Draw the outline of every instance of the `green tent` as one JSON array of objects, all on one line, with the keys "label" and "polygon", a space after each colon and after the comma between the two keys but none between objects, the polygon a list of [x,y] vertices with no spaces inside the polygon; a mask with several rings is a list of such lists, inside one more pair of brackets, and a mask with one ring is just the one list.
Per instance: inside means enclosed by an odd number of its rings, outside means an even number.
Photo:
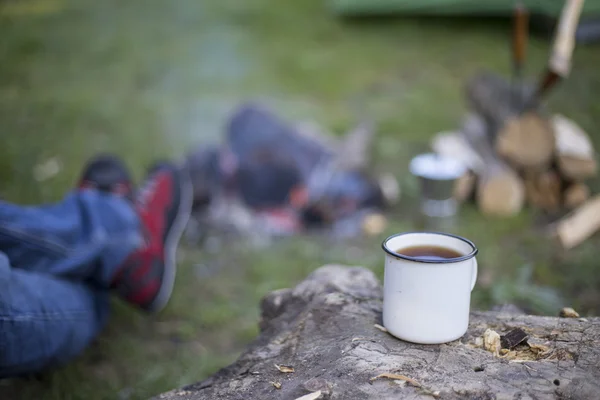
[{"label": "green tent", "polygon": [[[487,16],[504,15],[511,15],[516,4],[515,0],[329,0],[329,4],[336,14],[344,16],[400,14],[411,15],[483,15]],[[522,0],[523,4],[527,6],[531,13],[539,14],[551,17],[557,17],[563,8],[564,0]],[[584,3],[582,17],[600,16],[600,0],[588,0]]]}]

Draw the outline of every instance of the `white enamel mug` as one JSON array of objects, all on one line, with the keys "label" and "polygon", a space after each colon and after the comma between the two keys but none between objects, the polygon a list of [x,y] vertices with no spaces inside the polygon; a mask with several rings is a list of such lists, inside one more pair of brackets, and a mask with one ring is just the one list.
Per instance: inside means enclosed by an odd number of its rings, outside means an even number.
[{"label": "white enamel mug", "polygon": [[[463,336],[467,331],[469,320],[471,292],[475,285],[477,277],[477,262],[475,257],[478,250],[472,242],[464,238],[450,234],[433,232],[399,233],[389,237],[383,242],[382,247],[386,253],[385,260],[383,310],[383,324],[390,334],[405,341],[423,344],[436,344],[450,342]],[[460,253],[460,257],[438,260],[417,258],[397,253],[398,250],[417,246],[431,246],[447,248]]]}]

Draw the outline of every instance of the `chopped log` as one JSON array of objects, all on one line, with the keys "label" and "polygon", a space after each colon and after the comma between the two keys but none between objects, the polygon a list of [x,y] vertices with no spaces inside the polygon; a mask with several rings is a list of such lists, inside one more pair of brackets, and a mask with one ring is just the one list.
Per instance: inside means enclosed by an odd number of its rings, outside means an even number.
[{"label": "chopped log", "polygon": [[479,175],[476,196],[478,206],[485,215],[508,216],[517,214],[523,207],[525,196],[525,191],[523,183],[518,174],[496,156],[489,142],[488,129],[483,119],[475,114],[470,114],[465,118],[462,129],[462,133],[470,145],[484,162],[484,168]]},{"label": "chopped log", "polygon": [[519,117],[508,120],[498,132],[495,147],[499,155],[505,158],[515,165],[519,167],[531,169],[545,169],[550,165],[555,147],[553,130],[548,121],[537,114],[533,113],[527,113]]},{"label": "chopped log", "polygon": [[597,195],[583,204],[558,222],[556,226],[556,233],[561,244],[566,249],[570,249],[577,246],[600,229],[600,195]]},{"label": "chopped log", "polygon": [[526,194],[527,200],[529,204],[548,212],[553,213],[559,211],[562,204],[561,188],[562,184],[560,177],[554,170],[547,170],[542,172],[532,171],[526,171],[524,178]]},{"label": "chopped log", "polygon": [[580,182],[576,182],[567,186],[563,194],[563,202],[564,206],[568,209],[573,209],[583,204],[590,196],[590,191],[589,187],[585,184]]},{"label": "chopped log", "polygon": [[[260,335],[235,362],[203,381],[158,395],[154,399],[169,400],[297,399],[312,393],[314,399],[453,399],[595,399],[600,391],[600,347],[596,345],[600,337],[600,318],[580,319],[522,315],[491,312],[471,312],[468,332],[458,340],[443,345],[417,345],[400,340],[373,326],[381,321],[382,295],[380,283],[373,272],[364,268],[329,265],[318,269],[293,289],[282,289],[267,295],[261,303],[262,314]],[[490,328],[502,335],[518,328],[525,329],[535,347],[516,348],[500,359],[481,347],[482,334]],[[283,374],[273,364],[291,366],[295,372]],[[276,389],[271,382],[281,383]]]},{"label": "chopped log", "polygon": [[[489,128],[488,134],[498,154],[505,158],[519,168],[534,169],[544,169],[551,163],[555,148],[554,137],[551,124],[535,108],[521,115],[520,105],[514,102],[514,98],[527,98],[531,96],[532,90],[530,86],[515,88],[511,86],[509,81],[500,76],[489,73],[482,73],[468,81],[466,91],[470,107],[484,118]],[[518,90],[523,92],[514,93]]]},{"label": "chopped log", "polygon": [[553,116],[551,120],[555,136],[556,142],[557,164],[562,176],[568,179],[581,181],[594,176],[597,174],[598,168],[595,152],[591,141],[588,135],[573,121],[561,115],[558,114]]}]

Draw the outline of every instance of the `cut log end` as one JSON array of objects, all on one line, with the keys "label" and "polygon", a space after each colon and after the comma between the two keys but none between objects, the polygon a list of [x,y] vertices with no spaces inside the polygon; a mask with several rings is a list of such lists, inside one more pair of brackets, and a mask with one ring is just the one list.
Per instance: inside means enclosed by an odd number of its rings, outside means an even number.
[{"label": "cut log end", "polygon": [[557,158],[558,167],[561,172],[561,175],[568,179],[577,180],[584,180],[593,177],[597,174],[598,168],[597,162],[595,158],[579,158],[567,155],[559,155]]},{"label": "cut log end", "polygon": [[485,179],[478,188],[477,193],[477,200],[480,210],[485,214],[495,216],[511,216],[520,212],[523,206],[525,198],[525,189],[522,181],[516,173],[509,169],[505,169],[500,173],[495,174]]},{"label": "cut log end", "polygon": [[552,123],[555,136],[556,146],[557,164],[562,176],[569,180],[581,181],[587,179],[596,175],[598,168],[594,149],[591,141],[586,132],[573,121],[559,114],[552,116]]},{"label": "cut log end", "polygon": [[499,155],[505,158],[511,163],[518,167],[530,169],[545,169],[551,162],[555,148],[555,141],[552,127],[547,120],[535,113],[528,113],[518,118],[514,118],[507,121],[503,127],[498,133],[496,141],[496,150]]},{"label": "cut log end", "polygon": [[550,213],[555,213],[560,210],[562,203],[561,189],[562,183],[559,175],[554,171],[549,170],[541,172],[530,172],[526,174],[524,180],[527,200],[530,205]]}]

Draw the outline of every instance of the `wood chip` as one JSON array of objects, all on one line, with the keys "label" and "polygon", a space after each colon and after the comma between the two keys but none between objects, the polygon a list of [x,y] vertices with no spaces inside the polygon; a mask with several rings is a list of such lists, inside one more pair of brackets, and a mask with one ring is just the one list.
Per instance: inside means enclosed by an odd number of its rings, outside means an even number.
[{"label": "wood chip", "polygon": [[437,399],[438,398],[440,398],[441,394],[441,392],[439,391],[434,391],[426,389],[422,389],[421,392],[421,394],[428,395],[433,397]]},{"label": "wood chip", "polygon": [[504,349],[512,349],[526,340],[528,336],[521,328],[516,328],[503,335],[500,337],[501,343],[501,347]]},{"label": "wood chip", "polygon": [[536,354],[541,355],[548,353],[551,350],[550,347],[540,344],[529,344],[530,349],[536,353]]},{"label": "wood chip", "polygon": [[317,392],[310,393],[306,395],[297,398],[294,400],[315,400],[321,397],[322,393],[321,391],[317,391]]},{"label": "wood chip", "polygon": [[535,360],[516,359],[512,360],[509,360],[509,363],[521,363],[530,362],[534,362]]},{"label": "wood chip", "polygon": [[387,333],[388,332],[387,328],[386,328],[383,326],[378,324],[374,324],[374,326],[375,328]]},{"label": "wood chip", "polygon": [[493,330],[488,328],[483,335],[483,343],[484,349],[490,352],[495,356],[499,356],[499,352],[501,348],[500,336],[497,332]]},{"label": "wood chip", "polygon": [[403,375],[391,373],[382,373],[370,379],[371,382],[376,380],[379,379],[383,378],[395,380],[400,380],[405,381],[416,387],[423,387],[420,383],[413,379]]},{"label": "wood chip", "polygon": [[274,365],[280,372],[285,373],[291,373],[295,372],[294,368],[291,366],[282,365],[274,364]]},{"label": "wood chip", "polygon": [[560,310],[559,316],[565,318],[579,318],[580,316],[573,308],[569,307],[566,307]]},{"label": "wood chip", "polygon": [[281,389],[282,385],[280,382],[272,381],[274,382],[269,382],[277,389]]}]

